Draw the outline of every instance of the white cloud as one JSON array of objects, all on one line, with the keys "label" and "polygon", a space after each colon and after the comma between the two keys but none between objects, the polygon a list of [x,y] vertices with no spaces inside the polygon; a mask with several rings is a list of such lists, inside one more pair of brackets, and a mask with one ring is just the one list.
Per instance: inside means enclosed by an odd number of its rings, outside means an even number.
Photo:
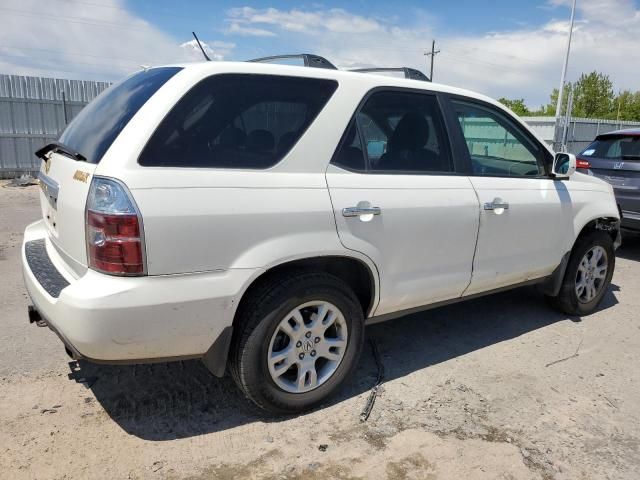
[{"label": "white cloud", "polygon": [[373,32],[380,30],[380,25],[376,20],[352,14],[342,9],[316,10],[312,12],[295,9],[285,11],[274,8],[260,9],[248,7],[229,9],[228,15],[232,25],[255,24],[270,25],[286,31],[310,34],[315,34],[325,31],[337,33],[358,34]]},{"label": "white cloud", "polygon": [[[197,57],[191,49],[142,19],[129,12],[123,0],[102,0],[95,2],[68,0],[61,1],[31,0],[2,0],[2,28],[0,32],[0,72],[17,74],[86,79],[115,80],[139,69],[141,65],[155,65],[196,60],[202,60],[201,54]],[[213,58],[222,59],[232,51],[233,45],[208,42]]]},{"label": "white cloud", "polygon": [[276,36],[276,34],[271,31],[265,29],[245,26],[237,22],[232,22],[229,27],[229,28],[225,30],[225,33],[231,34],[235,34],[243,36],[250,36],[263,37]]},{"label": "white cloud", "polygon": [[[550,91],[558,85],[565,50],[570,11],[571,0],[550,0],[547,5],[555,17],[536,27],[523,27],[513,30],[473,35],[458,35],[436,30],[434,21],[425,12],[415,21],[403,26],[395,19],[382,21],[375,18],[354,14],[342,9],[324,9],[318,6],[312,11],[246,8],[230,9],[227,19],[245,28],[268,28],[297,50],[304,50],[322,55],[341,68],[352,68],[378,65],[391,66],[410,66],[425,71],[427,59],[424,54],[430,47],[431,39],[436,37],[441,53],[436,56],[435,77],[437,81],[475,90],[497,97],[524,98],[533,108],[547,102]],[[617,88],[639,89],[640,65],[637,61],[637,33],[640,29],[640,12],[632,0],[579,0],[568,75],[568,81],[575,80],[580,73],[598,70],[610,75]]]},{"label": "white cloud", "polygon": [[[222,61],[230,54],[235,47],[235,43],[218,41],[208,42],[200,40],[203,48],[206,53],[211,60]],[[188,61],[201,61],[204,59],[202,52],[195,39],[179,45],[188,57]]]}]

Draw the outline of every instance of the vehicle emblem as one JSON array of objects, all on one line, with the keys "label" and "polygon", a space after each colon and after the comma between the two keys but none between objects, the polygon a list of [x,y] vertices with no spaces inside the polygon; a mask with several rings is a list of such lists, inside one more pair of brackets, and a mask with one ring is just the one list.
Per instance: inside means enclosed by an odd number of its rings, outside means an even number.
[{"label": "vehicle emblem", "polygon": [[302,351],[306,353],[310,352],[313,348],[314,347],[314,343],[310,340],[306,340],[302,345]]},{"label": "vehicle emblem", "polygon": [[87,179],[88,179],[90,175],[88,172],[84,172],[80,170],[78,170],[73,174],[73,179],[76,180],[80,181],[84,183],[87,183]]},{"label": "vehicle emblem", "polygon": [[51,159],[50,157],[45,161],[44,166],[45,173],[48,174],[50,170],[51,164]]},{"label": "vehicle emblem", "polygon": [[624,165],[624,162],[614,162],[614,169],[622,169]]}]

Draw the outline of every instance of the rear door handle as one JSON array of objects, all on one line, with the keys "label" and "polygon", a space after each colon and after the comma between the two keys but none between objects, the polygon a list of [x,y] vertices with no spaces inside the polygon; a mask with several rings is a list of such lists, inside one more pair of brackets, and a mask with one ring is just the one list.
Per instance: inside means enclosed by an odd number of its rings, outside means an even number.
[{"label": "rear door handle", "polygon": [[381,207],[347,207],[342,210],[343,217],[356,217],[364,215],[381,215]]}]

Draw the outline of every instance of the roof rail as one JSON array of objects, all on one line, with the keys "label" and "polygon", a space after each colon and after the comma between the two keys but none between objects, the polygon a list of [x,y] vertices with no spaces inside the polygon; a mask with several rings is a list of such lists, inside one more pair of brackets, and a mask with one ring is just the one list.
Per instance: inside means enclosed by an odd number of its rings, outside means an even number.
[{"label": "roof rail", "polygon": [[404,78],[425,81],[431,81],[426,75],[419,71],[419,70],[407,67],[374,67],[370,68],[365,68],[350,70],[356,72],[366,73],[387,72],[401,72],[404,74]]},{"label": "roof rail", "polygon": [[333,64],[323,57],[312,54],[288,54],[286,55],[278,55],[259,58],[248,60],[250,62],[269,63],[284,59],[301,59],[303,62],[305,67],[309,67],[330,69],[337,70],[337,68]]}]

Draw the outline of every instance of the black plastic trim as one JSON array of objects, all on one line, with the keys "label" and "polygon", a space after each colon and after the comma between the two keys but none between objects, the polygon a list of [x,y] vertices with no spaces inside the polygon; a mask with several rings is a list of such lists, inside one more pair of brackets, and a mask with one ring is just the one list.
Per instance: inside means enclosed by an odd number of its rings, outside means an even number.
[{"label": "black plastic trim", "polygon": [[264,57],[248,60],[248,62],[261,63],[276,63],[273,61],[284,59],[292,59],[297,58],[302,59],[305,67],[318,68],[337,70],[337,67],[325,58],[318,55],[302,53],[304,54],[291,54],[279,55]]},{"label": "black plastic trim", "polygon": [[409,79],[431,82],[431,80],[424,74],[418,70],[413,68],[407,67],[373,67],[371,68],[362,68],[350,70],[350,71],[355,72],[366,73],[389,72],[403,72],[404,78]]},{"label": "black plastic trim", "polygon": [[530,285],[536,285],[545,281],[550,277],[543,277],[523,282],[473,294],[433,303],[412,308],[371,317],[365,320],[365,325],[370,325],[383,322],[416,313],[420,312],[477,298]]},{"label": "black plastic trim", "polygon": [[212,374],[218,377],[223,377],[225,372],[227,360],[230,348],[232,338],[233,330],[232,326],[226,326],[223,330],[213,344],[202,358],[202,361]]},{"label": "black plastic trim", "polygon": [[545,281],[540,284],[539,289],[543,294],[553,297],[557,296],[559,294],[564,278],[567,266],[571,255],[571,251],[567,251],[563,256],[560,263],[552,273]]},{"label": "black plastic trim", "polygon": [[70,284],[60,273],[53,264],[46,250],[45,239],[39,239],[26,242],[25,247],[25,254],[28,265],[36,279],[49,295],[54,298],[58,298],[62,290]]}]

